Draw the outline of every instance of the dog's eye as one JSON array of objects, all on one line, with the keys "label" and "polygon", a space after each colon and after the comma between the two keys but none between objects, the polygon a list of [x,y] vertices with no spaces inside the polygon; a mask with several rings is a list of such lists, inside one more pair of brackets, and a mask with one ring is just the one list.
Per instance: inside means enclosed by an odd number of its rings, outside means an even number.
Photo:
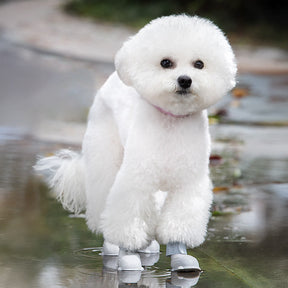
[{"label": "dog's eye", "polygon": [[169,59],[163,59],[160,63],[161,66],[166,69],[168,68],[172,68],[174,65],[174,63]]},{"label": "dog's eye", "polygon": [[200,60],[198,60],[194,62],[193,65],[195,68],[199,69],[203,69],[204,65],[204,63]]}]

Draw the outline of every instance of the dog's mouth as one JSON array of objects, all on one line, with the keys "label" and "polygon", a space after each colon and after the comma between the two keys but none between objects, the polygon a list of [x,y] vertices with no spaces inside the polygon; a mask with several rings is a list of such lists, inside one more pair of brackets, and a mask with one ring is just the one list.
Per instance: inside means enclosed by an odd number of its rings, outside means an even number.
[{"label": "dog's mouth", "polygon": [[184,96],[189,95],[191,94],[191,90],[189,89],[179,89],[181,90],[176,90],[176,94]]}]

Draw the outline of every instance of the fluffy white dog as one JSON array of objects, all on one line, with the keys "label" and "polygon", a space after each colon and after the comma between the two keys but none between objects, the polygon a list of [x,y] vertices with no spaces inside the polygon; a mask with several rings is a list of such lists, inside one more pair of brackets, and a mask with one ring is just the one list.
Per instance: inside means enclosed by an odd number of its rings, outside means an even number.
[{"label": "fluffy white dog", "polygon": [[[65,208],[75,212],[86,210],[87,224],[92,231],[103,233],[105,240],[131,252],[145,248],[155,239],[161,243],[170,245],[171,254],[186,254],[185,245],[192,247],[200,245],[204,240],[212,197],[209,169],[210,139],[206,109],[217,101],[235,85],[236,66],[233,52],[226,38],[219,28],[209,21],[198,17],[180,15],[158,18],[147,25],[125,43],[117,54],[115,60],[116,70],[98,92],[90,112],[88,125],[81,155],[65,150],[51,157],[40,159],[35,168],[40,171],[48,170],[48,182]],[[171,265],[178,266],[187,267],[185,259]],[[166,192],[166,198],[159,201],[159,191]]]}]

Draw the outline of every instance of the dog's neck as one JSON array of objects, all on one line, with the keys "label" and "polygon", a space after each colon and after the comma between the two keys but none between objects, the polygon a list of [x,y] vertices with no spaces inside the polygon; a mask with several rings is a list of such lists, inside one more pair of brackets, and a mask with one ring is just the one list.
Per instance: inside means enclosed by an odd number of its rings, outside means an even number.
[{"label": "dog's neck", "polygon": [[165,110],[158,106],[151,103],[150,104],[160,112],[165,115],[170,116],[176,118],[187,118],[187,117],[191,116],[191,114],[179,115],[177,115]]}]

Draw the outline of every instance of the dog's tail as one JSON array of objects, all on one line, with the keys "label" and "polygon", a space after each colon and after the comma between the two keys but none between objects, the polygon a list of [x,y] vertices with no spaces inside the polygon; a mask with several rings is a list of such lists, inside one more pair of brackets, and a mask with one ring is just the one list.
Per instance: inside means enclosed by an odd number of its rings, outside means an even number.
[{"label": "dog's tail", "polygon": [[81,155],[70,150],[65,149],[58,152],[53,156],[41,158],[39,159],[34,167],[35,171],[40,174],[44,176],[44,180],[52,190],[56,197],[62,204],[64,208],[74,213],[78,214],[85,209],[86,205],[85,180],[83,158]]}]

